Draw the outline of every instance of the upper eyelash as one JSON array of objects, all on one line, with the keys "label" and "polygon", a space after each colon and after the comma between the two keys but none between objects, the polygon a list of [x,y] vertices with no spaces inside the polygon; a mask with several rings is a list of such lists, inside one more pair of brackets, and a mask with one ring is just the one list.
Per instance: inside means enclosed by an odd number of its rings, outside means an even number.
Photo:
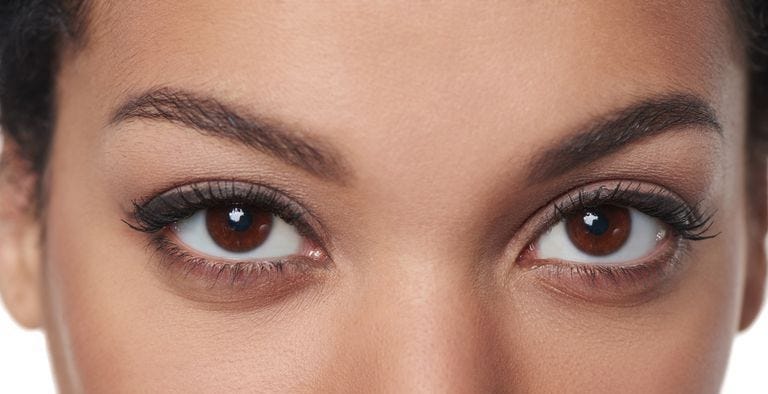
[{"label": "upper eyelash", "polygon": [[[178,221],[188,218],[198,211],[224,204],[244,204],[262,207],[277,215],[290,224],[295,225],[302,234],[318,239],[317,235],[306,219],[308,212],[283,193],[266,186],[235,181],[207,181],[174,188],[155,197],[133,202],[133,223],[123,220],[130,227],[140,232],[155,233]],[[714,212],[701,212],[700,203],[692,206],[662,187],[657,186],[643,192],[641,183],[621,182],[611,189],[603,186],[590,191],[585,187],[567,195],[567,199],[555,204],[553,210],[546,220],[547,228],[564,219],[573,211],[608,204],[624,204],[663,221],[670,226],[683,238],[689,240],[702,240],[716,237],[719,233],[707,234],[713,225]]]},{"label": "upper eyelash", "polygon": [[720,233],[708,234],[712,227],[715,211],[705,212],[701,210],[701,204],[690,205],[664,188],[657,186],[647,190],[642,190],[642,183],[620,182],[613,189],[602,186],[593,190],[582,188],[574,193],[569,194],[564,201],[554,204],[554,210],[546,221],[550,226],[564,219],[571,213],[580,209],[591,208],[608,204],[623,204],[662,221],[673,228],[681,238],[689,240],[702,240],[716,237]]},{"label": "upper eyelash", "polygon": [[308,212],[284,193],[267,186],[234,181],[206,181],[178,187],[142,201],[134,201],[131,214],[133,221],[122,220],[129,226],[138,231],[149,233],[155,233],[178,221],[186,219],[201,210],[228,204],[235,205],[239,204],[260,207],[280,217],[288,223],[297,227],[301,234],[318,237],[307,221]]}]

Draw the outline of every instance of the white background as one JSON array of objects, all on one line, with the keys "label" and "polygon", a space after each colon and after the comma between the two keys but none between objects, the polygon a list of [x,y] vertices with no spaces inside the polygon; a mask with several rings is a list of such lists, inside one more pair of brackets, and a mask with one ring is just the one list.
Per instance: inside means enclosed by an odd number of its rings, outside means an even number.
[{"label": "white background", "polygon": [[[45,341],[41,331],[24,331],[12,321],[4,309],[0,307],[0,393],[54,393],[51,373],[48,364]],[[768,393],[768,313],[762,313],[754,326],[736,339],[728,371],[722,393],[729,394]]]}]

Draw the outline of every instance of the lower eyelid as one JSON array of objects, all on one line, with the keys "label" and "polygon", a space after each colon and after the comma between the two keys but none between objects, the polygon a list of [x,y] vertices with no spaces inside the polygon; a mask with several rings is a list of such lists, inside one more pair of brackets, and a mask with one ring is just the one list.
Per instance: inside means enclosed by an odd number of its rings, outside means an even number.
[{"label": "lower eyelid", "polygon": [[529,277],[549,291],[554,291],[580,301],[611,306],[633,306],[650,300],[664,292],[681,273],[687,263],[684,259],[688,246],[687,241],[682,239],[669,240],[663,250],[631,265],[615,266],[573,263],[560,261],[529,259],[518,263],[525,277]]},{"label": "lower eyelid", "polygon": [[158,234],[153,237],[150,247],[154,248],[158,264],[157,273],[170,289],[184,298],[204,304],[226,309],[259,308],[272,304],[299,292],[312,284],[321,282],[327,274],[329,261],[322,252],[312,256],[291,256],[274,261],[226,262],[210,260],[191,254],[169,239],[167,234]]}]

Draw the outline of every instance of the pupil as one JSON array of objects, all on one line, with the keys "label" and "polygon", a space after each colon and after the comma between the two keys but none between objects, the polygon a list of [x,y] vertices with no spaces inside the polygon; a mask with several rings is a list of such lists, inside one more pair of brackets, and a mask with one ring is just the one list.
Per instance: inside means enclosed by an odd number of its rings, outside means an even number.
[{"label": "pupil", "polygon": [[607,217],[599,210],[594,209],[586,211],[582,219],[585,226],[588,232],[596,236],[602,235],[606,233],[610,227],[610,223]]},{"label": "pupil", "polygon": [[253,216],[250,211],[246,211],[238,207],[234,207],[229,210],[227,224],[233,231],[242,232],[249,230],[253,222]]}]

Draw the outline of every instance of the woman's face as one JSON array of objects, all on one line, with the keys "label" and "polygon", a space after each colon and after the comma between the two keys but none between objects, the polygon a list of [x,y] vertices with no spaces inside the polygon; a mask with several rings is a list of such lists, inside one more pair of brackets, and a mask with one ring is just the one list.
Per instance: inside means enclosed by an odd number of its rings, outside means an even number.
[{"label": "woman's face", "polygon": [[746,76],[738,38],[724,2],[642,2],[626,1],[443,3],[262,2],[149,1],[92,3],[83,45],[65,46],[57,86],[57,122],[46,183],[49,200],[43,222],[42,284],[45,326],[61,388],[94,392],[336,392],[340,391],[519,392],[716,392],[733,338],[744,315],[746,280],[762,247],[753,245],[750,228],[756,214],[745,193]]}]

